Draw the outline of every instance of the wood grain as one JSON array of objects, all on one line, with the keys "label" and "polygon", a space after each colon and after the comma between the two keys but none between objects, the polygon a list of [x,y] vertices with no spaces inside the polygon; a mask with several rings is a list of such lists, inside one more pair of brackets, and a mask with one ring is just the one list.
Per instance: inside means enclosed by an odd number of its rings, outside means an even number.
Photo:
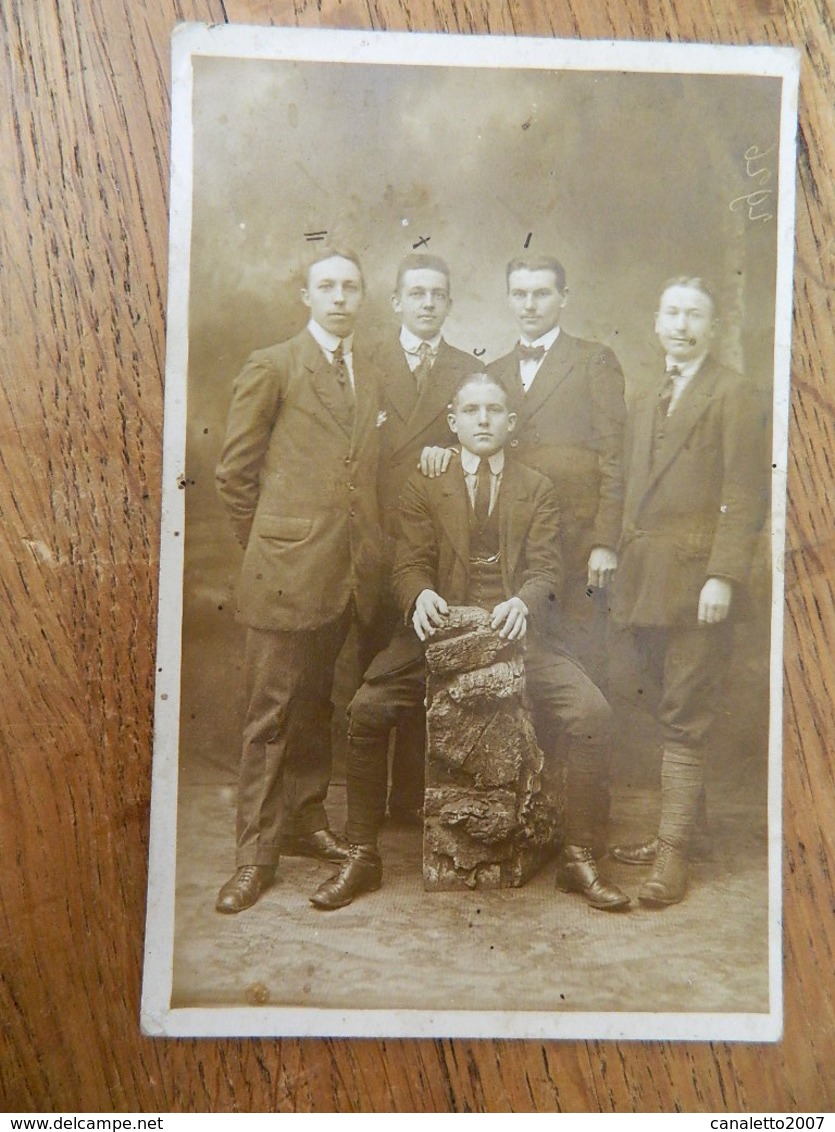
[{"label": "wood grain", "polygon": [[[536,0],[345,0],[144,0],[0,0],[1,193],[0,378],[0,855],[2,878],[0,1101],[6,1110],[98,1111],[375,1110],[401,1111],[830,1110],[835,1099],[835,894],[833,888],[835,817],[831,740],[835,732],[833,461],[833,216],[835,169],[833,12],[821,0],[659,0],[569,0],[556,6]],[[785,760],[785,1040],[776,1046],[500,1041],[163,1041],[141,1038],[138,1023],[146,869],[157,578],[167,224],[170,30],[178,19],[316,26],[799,45],[804,56],[800,126],[787,597]]]}]

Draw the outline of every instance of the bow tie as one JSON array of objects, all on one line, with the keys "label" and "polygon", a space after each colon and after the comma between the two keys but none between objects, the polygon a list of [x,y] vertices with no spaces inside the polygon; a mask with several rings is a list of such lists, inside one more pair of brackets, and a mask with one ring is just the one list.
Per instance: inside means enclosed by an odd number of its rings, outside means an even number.
[{"label": "bow tie", "polygon": [[678,365],[674,364],[666,368],[665,372],[667,379],[673,379],[682,375],[682,370]]},{"label": "bow tie", "polygon": [[544,345],[532,346],[527,346],[520,342],[516,348],[517,355],[521,361],[531,360],[538,361],[544,358],[546,351]]}]

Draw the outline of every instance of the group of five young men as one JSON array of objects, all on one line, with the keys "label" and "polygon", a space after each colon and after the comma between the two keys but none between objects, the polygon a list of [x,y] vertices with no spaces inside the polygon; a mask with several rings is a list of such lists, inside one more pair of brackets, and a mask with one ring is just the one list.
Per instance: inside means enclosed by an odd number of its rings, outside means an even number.
[{"label": "group of five young men", "polygon": [[[507,268],[508,303],[521,331],[515,350],[487,366],[445,342],[441,332],[452,302],[448,264],[435,255],[410,255],[400,264],[392,304],[402,323],[399,338],[365,358],[353,344],[353,328],[365,289],[360,263],[353,253],[327,247],[310,263],[302,296],[311,320],[295,338],[251,355],[236,381],[216,483],[244,550],[237,611],[247,627],[245,717],[238,793],[236,871],[219,892],[216,908],[230,914],[251,906],[273,882],[280,855],[303,855],[337,863],[340,869],[310,897],[319,910],[339,909],[382,883],[377,837],[386,811],[389,734],[399,723],[404,765],[419,768],[393,784],[390,809],[419,810],[422,789],[424,669],[423,646],[443,624],[450,605],[481,605],[503,637],[526,641],[526,676],[538,734],[547,757],[557,734],[567,769],[566,838],[557,867],[557,885],[602,910],[626,910],[630,898],[599,875],[596,856],[605,837],[612,712],[601,690],[598,596],[603,592],[613,620],[628,628],[661,681],[657,713],[663,745],[660,824],[654,838],[611,850],[620,861],[653,866],[637,893],[643,903],[662,907],[680,901],[686,892],[688,851],[702,805],[708,739],[730,655],[733,620],[745,607],[745,581],[767,508],[768,410],[758,389],[709,354],[717,319],[714,295],[700,278],[678,277],[664,286],[654,324],[666,363],[655,387],[638,395],[627,420],[622,370],[611,349],[568,335],[559,325],[568,294],[563,266],[553,257],[518,257]],[[331,771],[331,694],[336,661],[353,621],[358,622],[364,678],[349,708],[347,844],[330,830],[325,805]]]}]

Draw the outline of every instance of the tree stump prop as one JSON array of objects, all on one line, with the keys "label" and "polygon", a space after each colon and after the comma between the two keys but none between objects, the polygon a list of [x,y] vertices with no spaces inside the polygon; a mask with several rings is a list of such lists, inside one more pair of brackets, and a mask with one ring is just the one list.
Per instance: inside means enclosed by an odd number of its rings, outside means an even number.
[{"label": "tree stump prop", "polygon": [[423,867],[425,888],[439,890],[504,888],[523,885],[562,844],[564,787],[561,767],[547,764],[538,744],[525,694],[524,645],[504,640],[490,628],[490,615],[478,607],[452,607],[446,626],[436,633],[427,649],[427,743]]}]

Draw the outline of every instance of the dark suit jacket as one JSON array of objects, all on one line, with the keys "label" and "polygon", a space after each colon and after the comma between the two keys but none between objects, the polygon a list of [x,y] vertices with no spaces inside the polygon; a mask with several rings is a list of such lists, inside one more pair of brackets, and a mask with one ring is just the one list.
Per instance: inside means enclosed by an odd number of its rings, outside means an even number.
[{"label": "dark suit jacket", "polygon": [[492,363],[487,369],[519,392],[518,423],[510,443],[516,458],[552,480],[562,515],[562,533],[566,581],[585,577],[588,556],[593,546],[616,548],[621,528],[623,497],[623,433],[625,421],[624,384],[622,370],[613,352],[600,344],[576,338],[561,330],[556,342],[548,352],[527,394],[523,393],[515,350]]},{"label": "dark suit jacket", "polygon": [[382,524],[393,545],[397,530],[397,510],[400,493],[407,479],[416,468],[422,449],[427,446],[449,447],[456,442],[447,422],[448,406],[458,383],[466,374],[476,372],[481,368],[477,359],[442,340],[430,375],[419,398],[414,377],[410,370],[398,338],[378,348],[373,354],[375,367],[382,377],[381,392],[386,419],[380,430],[379,498]]},{"label": "dark suit jacket", "polygon": [[376,500],[376,476],[379,441],[378,416],[380,408],[376,377],[355,361],[356,406],[353,428],[346,419],[334,374],[318,344],[306,329],[288,341],[252,354],[235,381],[224,446],[216,474],[218,490],[245,551],[238,594],[238,616],[253,628],[295,631],[315,628],[339,616],[354,595],[361,619],[371,619],[379,585],[380,558]]},{"label": "dark suit jacket", "polygon": [[754,549],[767,512],[769,479],[770,415],[764,396],[742,376],[708,357],[667,419],[655,459],[651,458],[659,386],[637,397],[628,426],[627,485],[619,566],[614,585],[613,610],[616,619],[626,624],[650,626],[696,626],[699,595],[705,580],[716,575],[734,582],[731,611],[738,613]]},{"label": "dark suit jacket", "polygon": [[[400,533],[392,582],[397,602],[406,622],[411,616],[415,601],[423,589],[432,589],[453,605],[466,604],[469,575],[469,500],[459,459],[454,459],[446,474],[433,480],[416,473],[408,480],[400,499]],[[507,458],[497,501],[502,571],[506,597],[518,595],[529,608],[531,629],[547,633],[555,615],[562,568],[559,535],[559,514],[553,491],[545,477]]]}]

